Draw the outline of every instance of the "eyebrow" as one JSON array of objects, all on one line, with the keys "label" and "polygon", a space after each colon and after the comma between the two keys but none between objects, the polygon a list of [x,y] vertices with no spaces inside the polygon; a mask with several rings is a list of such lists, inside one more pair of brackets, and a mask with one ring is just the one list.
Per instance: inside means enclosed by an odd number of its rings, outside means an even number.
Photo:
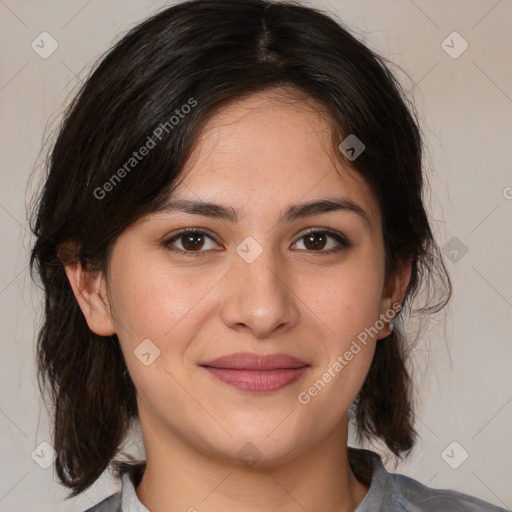
[{"label": "eyebrow", "polygon": [[[289,222],[317,214],[342,211],[356,214],[369,225],[369,219],[364,209],[348,198],[325,198],[323,199],[290,205],[284,213],[279,218],[278,223],[282,223]],[[211,202],[198,201],[183,199],[174,199],[165,203],[159,210],[170,212],[179,211],[189,214],[200,215],[225,220],[230,222],[237,223],[239,219],[238,213],[234,208]]]}]

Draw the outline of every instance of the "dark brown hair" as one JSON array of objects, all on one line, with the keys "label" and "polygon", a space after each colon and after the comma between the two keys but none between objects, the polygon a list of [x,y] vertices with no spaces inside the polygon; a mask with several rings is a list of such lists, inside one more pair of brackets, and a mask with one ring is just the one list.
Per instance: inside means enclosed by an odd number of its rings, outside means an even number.
[{"label": "dark brown hair", "polygon": [[[429,224],[423,201],[422,141],[416,117],[401,88],[384,61],[327,14],[295,2],[259,0],[192,0],[169,7],[132,29],[102,59],[70,105],[48,158],[43,186],[34,209],[31,225],[35,238],[31,256],[31,270],[43,283],[45,298],[44,322],[38,336],[37,352],[40,389],[47,387],[54,409],[54,447],[57,453],[55,465],[59,479],[77,495],[91,486],[116,457],[131,419],[137,416],[134,384],[128,376],[117,336],[101,337],[90,330],[76,301],[57,252],[62,243],[71,240],[79,244],[77,259],[85,269],[106,271],[110,251],[118,236],[139,217],[158,210],[177,184],[180,172],[205,121],[219,108],[234,100],[258,91],[285,86],[322,103],[333,119],[333,148],[351,133],[366,144],[364,152],[349,165],[366,179],[378,199],[382,212],[388,278],[403,259],[412,261],[412,276],[395,332],[378,343],[371,367],[352,409],[359,437],[380,438],[397,457],[413,447],[415,436],[411,380],[406,366],[407,344],[400,329],[404,314],[411,311],[412,300],[420,294],[425,300],[413,310],[429,313],[439,310],[448,300],[452,288]],[[135,151],[150,142],[155,146],[133,166],[126,168]],[[194,108],[179,110],[186,104]]]}]

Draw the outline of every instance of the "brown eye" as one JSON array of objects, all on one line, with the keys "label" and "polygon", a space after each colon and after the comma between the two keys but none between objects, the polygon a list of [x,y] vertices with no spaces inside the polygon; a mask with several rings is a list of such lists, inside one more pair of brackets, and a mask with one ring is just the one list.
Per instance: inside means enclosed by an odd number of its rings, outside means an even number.
[{"label": "brown eye", "polygon": [[180,237],[182,241],[182,246],[187,250],[192,250],[201,249],[204,244],[205,239],[203,235],[194,233],[185,235],[181,235]]},{"label": "brown eye", "polygon": [[302,236],[294,246],[294,248],[301,248],[297,246],[302,239],[305,250],[313,252],[317,252],[327,254],[339,251],[349,247],[351,245],[347,239],[341,234],[334,232],[322,230],[313,230]]},{"label": "brown eye", "polygon": [[[164,242],[164,246],[174,252],[190,255],[192,253],[202,253],[209,249],[217,249],[218,245],[214,241],[211,236],[202,231],[187,230],[181,232]],[[208,248],[208,242],[212,245]]]},{"label": "brown eye", "polygon": [[327,238],[324,233],[312,233],[304,236],[304,243],[305,247],[309,250],[323,249],[326,244]]}]

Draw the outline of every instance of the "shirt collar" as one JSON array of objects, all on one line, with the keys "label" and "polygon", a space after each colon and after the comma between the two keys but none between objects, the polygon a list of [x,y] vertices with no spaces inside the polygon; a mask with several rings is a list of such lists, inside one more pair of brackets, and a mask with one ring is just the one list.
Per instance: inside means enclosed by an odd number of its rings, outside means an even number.
[{"label": "shirt collar", "polygon": [[372,460],[373,466],[373,470],[371,482],[368,492],[354,512],[377,512],[385,509],[388,500],[392,499],[393,484],[390,473],[386,469],[382,462],[380,455],[370,450],[360,449],[363,452]]},{"label": "shirt collar", "polygon": [[140,471],[145,464],[145,461],[131,466],[122,476],[121,499],[121,508],[122,512],[150,512],[140,501],[136,493],[133,478],[136,470]]}]

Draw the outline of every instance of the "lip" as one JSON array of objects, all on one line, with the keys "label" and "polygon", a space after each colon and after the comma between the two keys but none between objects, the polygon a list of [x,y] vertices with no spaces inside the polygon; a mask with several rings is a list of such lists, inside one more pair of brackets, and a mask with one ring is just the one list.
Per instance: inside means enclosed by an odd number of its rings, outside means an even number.
[{"label": "lip", "polygon": [[305,362],[290,355],[280,353],[276,354],[262,354],[243,352],[245,353],[235,353],[224,356],[202,363],[201,366],[206,366],[216,368],[245,370],[263,370],[294,369],[309,365]]},{"label": "lip", "polygon": [[309,367],[307,363],[287,354],[270,354],[236,353],[217,358],[201,364],[208,372],[219,380],[242,391],[257,393],[262,393],[280,390],[298,380]]}]

